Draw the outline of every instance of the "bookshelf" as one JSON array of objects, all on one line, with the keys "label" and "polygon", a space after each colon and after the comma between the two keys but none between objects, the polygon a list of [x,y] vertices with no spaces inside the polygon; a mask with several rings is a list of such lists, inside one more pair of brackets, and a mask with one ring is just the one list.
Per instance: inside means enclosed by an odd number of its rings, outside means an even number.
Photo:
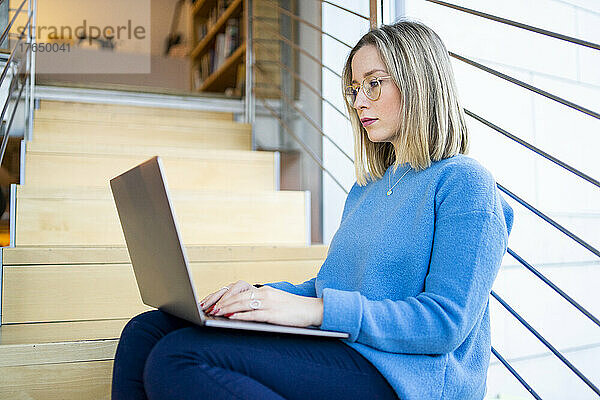
[{"label": "bookshelf", "polygon": [[246,48],[246,44],[244,43],[235,50],[234,53],[229,56],[219,68],[215,71],[202,83],[198,89],[198,91],[221,92],[230,87],[234,88],[237,84],[238,73],[237,69],[243,65]]},{"label": "bookshelf", "polygon": [[[245,9],[243,0],[196,0],[193,4],[191,11],[191,27],[192,49],[190,53],[191,65],[191,90],[197,92],[225,93],[227,95],[242,96],[245,82],[245,53],[247,48],[246,44]],[[260,17],[270,17],[269,26],[266,30],[278,29],[279,24],[272,6],[268,7],[268,2],[263,3],[259,0],[254,0],[253,5],[253,15],[259,17],[253,24],[255,37],[264,35],[265,27],[261,28]],[[269,44],[267,49],[258,46],[254,47],[254,57],[257,62],[261,60],[279,60],[280,54],[280,43]],[[262,66],[255,69],[255,82],[279,83],[279,70],[271,65],[266,67]],[[257,91],[268,97],[274,97],[274,88],[257,87]]]}]

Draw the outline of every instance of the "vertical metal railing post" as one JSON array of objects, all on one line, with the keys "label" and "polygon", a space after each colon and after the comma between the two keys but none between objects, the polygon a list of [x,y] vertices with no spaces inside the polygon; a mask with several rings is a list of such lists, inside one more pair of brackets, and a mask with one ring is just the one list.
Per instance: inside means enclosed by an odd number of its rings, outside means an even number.
[{"label": "vertical metal railing post", "polygon": [[370,28],[372,29],[376,29],[378,25],[378,13],[377,0],[369,0],[369,14]]},{"label": "vertical metal railing post", "polygon": [[[28,109],[29,121],[25,135],[26,137],[26,141],[31,141],[33,138],[33,123],[35,100],[35,84],[36,62],[36,52],[30,50],[30,60],[29,91],[29,100]],[[31,22],[29,28],[29,39],[31,47],[37,42],[36,38],[37,20],[37,0],[30,0],[30,5],[32,2],[31,13]]]},{"label": "vertical metal railing post", "polygon": [[253,128],[255,117],[255,103],[253,85],[254,87],[253,74],[253,65],[254,61],[253,46],[253,27],[252,23],[253,17],[253,0],[245,0],[246,28],[246,37],[245,80],[245,122],[252,125],[252,148],[254,151],[256,147],[255,138],[255,133]]},{"label": "vertical metal railing post", "polygon": [[[27,140],[29,129],[30,120],[29,115],[29,103],[31,91],[31,81],[30,76],[23,76],[23,84],[27,86],[24,91],[25,93],[23,112],[24,132],[23,130],[24,139]],[[26,72],[30,72],[31,63],[32,61],[30,52],[26,53],[25,58]],[[30,17],[32,8],[32,0],[27,0],[27,16],[31,22]],[[29,46],[31,38],[31,23],[30,23],[27,29],[26,35],[27,34],[26,42]],[[25,34],[24,30],[21,35]]]},{"label": "vertical metal railing post", "polygon": [[[292,47],[285,42],[281,42],[280,49],[281,63],[287,67],[287,69],[280,67],[280,86],[279,113],[280,117],[287,125],[291,125],[293,113],[288,103],[284,101],[284,96],[295,102],[294,85],[294,81],[289,72],[295,70]],[[280,28],[280,33],[290,41],[294,43],[293,31],[294,33],[294,21],[288,16],[279,14]],[[290,148],[286,140],[288,136],[279,124],[279,148],[283,147],[286,151]],[[280,0],[280,6],[289,11],[292,11],[292,2],[288,0]]]}]

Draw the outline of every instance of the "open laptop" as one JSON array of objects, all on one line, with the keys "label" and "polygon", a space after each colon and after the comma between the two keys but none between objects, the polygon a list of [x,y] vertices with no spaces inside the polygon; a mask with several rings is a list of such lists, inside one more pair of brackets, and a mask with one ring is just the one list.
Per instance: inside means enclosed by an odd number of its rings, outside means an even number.
[{"label": "open laptop", "polygon": [[160,157],[155,157],[110,180],[111,187],[142,301],[146,304],[196,324],[213,327],[340,338],[349,338],[347,333],[321,330],[316,327],[302,328],[247,321],[231,320],[227,318],[206,315],[199,306],[184,247],[181,241],[163,172],[162,163]]}]

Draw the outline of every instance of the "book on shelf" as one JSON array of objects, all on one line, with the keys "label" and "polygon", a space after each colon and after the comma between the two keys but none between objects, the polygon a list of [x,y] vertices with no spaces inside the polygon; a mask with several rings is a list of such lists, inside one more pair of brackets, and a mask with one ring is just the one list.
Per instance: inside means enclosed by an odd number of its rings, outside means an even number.
[{"label": "book on shelf", "polygon": [[225,33],[220,33],[216,35],[215,43],[215,47],[214,49],[215,53],[215,57],[214,70],[216,70],[224,63],[226,55],[225,54]]},{"label": "book on shelf", "polygon": [[209,11],[206,22],[207,30],[211,30],[209,29],[215,24],[218,19],[219,14],[217,8],[213,8],[209,10]]},{"label": "book on shelf", "polygon": [[234,91],[234,95],[238,96],[242,96],[242,95],[245,91],[245,75],[246,71],[244,63],[237,66],[236,77],[236,85]]},{"label": "book on shelf", "polygon": [[224,33],[216,34],[214,48],[214,58],[211,72],[215,71],[224,64],[228,57],[232,55],[239,46],[240,41],[239,36],[239,19],[235,18],[231,18],[227,22]]},{"label": "book on shelf", "polygon": [[225,58],[229,57],[238,47],[240,43],[239,31],[239,27],[240,23],[239,18],[231,18],[226,22],[225,33],[225,47],[224,51],[225,55]]},{"label": "book on shelf", "polygon": [[193,80],[194,88],[196,89],[200,88],[203,82],[201,76],[201,69],[200,65],[196,65],[193,70]]},{"label": "book on shelf", "polygon": [[199,42],[205,37],[208,31],[208,28],[206,23],[199,23],[196,28],[196,41]]},{"label": "book on shelf", "polygon": [[218,0],[215,6],[210,9],[208,13],[207,20],[206,24],[209,29],[214,25],[222,14],[230,7],[234,0]]}]

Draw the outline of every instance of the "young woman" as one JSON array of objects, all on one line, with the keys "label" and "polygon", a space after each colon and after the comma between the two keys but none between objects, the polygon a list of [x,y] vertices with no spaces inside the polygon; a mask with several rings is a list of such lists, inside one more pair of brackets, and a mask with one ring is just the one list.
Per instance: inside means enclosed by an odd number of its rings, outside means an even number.
[{"label": "young woman", "polygon": [[458,101],[451,65],[444,44],[433,31],[420,23],[401,22],[366,33],[350,53],[343,72],[344,91],[354,133],[356,181],[346,199],[341,222],[317,277],[298,285],[278,281],[258,288],[240,280],[206,297],[201,304],[208,313],[233,319],[259,321],[304,327],[310,325],[351,334],[347,341],[200,328],[157,310],[133,318],[124,329],[114,362],[113,399],[404,399],[483,399],[486,388],[486,376],[490,354],[490,328],[488,298],[506,248],[513,217],[511,208],[500,196],[492,176],[478,163],[467,156],[468,138],[463,112]]}]

